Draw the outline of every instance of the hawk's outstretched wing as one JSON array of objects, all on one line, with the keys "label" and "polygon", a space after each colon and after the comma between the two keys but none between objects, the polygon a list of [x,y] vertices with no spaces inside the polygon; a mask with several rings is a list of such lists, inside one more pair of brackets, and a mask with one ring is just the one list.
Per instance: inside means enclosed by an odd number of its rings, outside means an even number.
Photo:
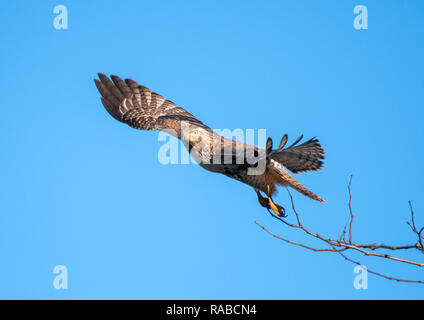
[{"label": "hawk's outstretched wing", "polygon": [[137,129],[148,130],[165,130],[170,129],[175,130],[179,135],[181,122],[185,121],[192,125],[195,125],[207,128],[204,124],[191,114],[171,101],[166,99],[158,94],[130,79],[123,80],[117,76],[111,75],[112,82],[108,77],[101,73],[98,74],[100,80],[94,80],[97,87],[102,96],[101,101],[108,112],[117,120]]}]

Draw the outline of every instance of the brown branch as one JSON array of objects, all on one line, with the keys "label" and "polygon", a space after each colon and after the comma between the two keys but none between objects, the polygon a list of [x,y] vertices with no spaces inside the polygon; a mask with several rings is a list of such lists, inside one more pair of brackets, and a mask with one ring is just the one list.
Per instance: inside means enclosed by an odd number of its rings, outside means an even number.
[{"label": "brown branch", "polygon": [[[420,267],[424,267],[424,263],[414,261],[401,258],[400,258],[386,254],[382,254],[374,252],[371,252],[363,249],[354,244],[350,244],[342,243],[341,244],[337,246],[340,246],[351,249],[356,250],[364,254],[364,255],[385,258],[396,261],[410,264],[415,265]],[[393,249],[391,250],[395,250],[397,249]]]},{"label": "brown branch", "polygon": [[363,248],[367,248],[372,250],[381,249],[395,250],[410,249],[417,248],[415,249],[420,249],[420,246],[417,244],[412,245],[392,246],[387,245],[383,244],[377,244],[373,243],[375,244],[355,244],[356,247]]},{"label": "brown branch", "polygon": [[[315,252],[335,252],[340,254],[346,260],[361,266],[361,263],[352,259],[347,256],[343,252],[350,250],[357,251],[367,256],[372,256],[414,265],[420,267],[424,267],[424,262],[420,262],[406,259],[382,253],[374,252],[375,250],[382,249],[390,250],[394,251],[399,250],[417,249],[424,254],[423,243],[423,235],[424,227],[418,231],[415,223],[414,212],[411,203],[409,202],[411,214],[411,222],[407,222],[414,233],[418,236],[418,240],[415,244],[395,246],[390,245],[373,243],[369,244],[358,244],[352,243],[352,225],[354,218],[351,204],[352,198],[351,192],[352,174],[348,186],[349,198],[348,205],[350,216],[349,222],[345,226],[339,239],[326,238],[316,233],[311,231],[302,224],[298,213],[295,207],[293,198],[288,187],[287,189],[290,199],[292,209],[296,217],[297,224],[290,223],[270,212],[272,216],[292,228],[301,230],[308,235],[312,237],[320,240],[330,246],[330,248],[316,248],[284,238],[272,232],[260,224],[256,220],[255,222],[259,227],[274,237],[287,243],[302,247]],[[401,282],[420,283],[424,284],[424,281],[418,280],[411,280],[392,277],[367,269],[371,273],[389,280]],[[349,235],[349,240],[344,239],[347,231]],[[349,224],[349,230],[346,229]]]},{"label": "brown branch", "polygon": [[256,221],[255,220],[255,224],[256,224],[265,231],[274,237],[278,239],[294,245],[298,246],[311,250],[315,252],[324,252],[322,251],[333,252],[342,251],[346,250],[346,248],[338,250],[336,249],[319,249],[308,246],[305,245],[300,243],[294,242],[292,241],[277,235],[268,230],[268,229],[260,224]]},{"label": "brown branch", "polygon": [[[367,268],[366,267],[367,272],[369,272],[373,274],[386,279],[395,281],[400,282],[417,283],[424,284],[424,281],[420,280],[413,280],[397,278],[385,275],[369,269]],[[344,259],[350,262],[360,266],[363,267],[363,265],[359,262],[352,259],[346,256],[346,255],[339,251],[337,251]]]}]

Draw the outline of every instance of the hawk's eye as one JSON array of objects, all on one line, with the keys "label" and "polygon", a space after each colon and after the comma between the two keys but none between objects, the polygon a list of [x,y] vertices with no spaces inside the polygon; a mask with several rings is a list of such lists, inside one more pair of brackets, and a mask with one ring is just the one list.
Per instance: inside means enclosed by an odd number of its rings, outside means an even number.
[{"label": "hawk's eye", "polygon": [[192,133],[194,135],[198,135],[198,130],[193,130]]}]

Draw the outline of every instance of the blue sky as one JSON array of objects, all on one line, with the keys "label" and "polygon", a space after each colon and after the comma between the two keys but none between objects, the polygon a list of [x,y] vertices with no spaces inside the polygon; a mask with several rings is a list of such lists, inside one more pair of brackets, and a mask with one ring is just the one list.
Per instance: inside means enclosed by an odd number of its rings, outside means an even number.
[{"label": "blue sky", "polygon": [[[104,110],[93,82],[97,72],[132,78],[179,104],[213,128],[263,128],[277,142],[285,132],[292,140],[302,133],[306,138],[318,136],[328,155],[323,171],[298,175],[297,179],[329,202],[318,204],[293,191],[295,202],[305,224],[320,234],[337,237],[347,220],[348,180],[353,173],[354,240],[358,242],[413,243],[416,239],[405,223],[409,218],[408,200],[412,200],[418,225],[424,225],[424,204],[422,194],[424,175],[421,166],[423,133],[424,70],[423,1],[267,1],[179,1],[90,1],[7,1],[0,6],[2,116],[0,120],[1,159],[0,210],[0,298],[48,299],[343,299],[424,298],[424,286],[392,282],[369,275],[367,291],[353,288],[353,265],[334,254],[316,253],[284,243],[263,232],[254,221],[287,238],[313,245],[320,245],[272,219],[258,203],[253,189],[236,181],[208,172],[195,165],[160,165],[156,155],[161,145],[155,132],[136,131],[114,120]],[[370,268],[403,278],[424,279],[424,272],[417,267],[352,255]],[[368,30],[353,29],[353,8],[360,3],[368,6]],[[53,8],[60,3],[68,7],[68,30],[55,30]],[[56,290],[53,285],[55,265],[67,266],[69,290]],[[281,190],[275,201],[289,208],[287,191]],[[424,260],[417,251],[402,256]]]}]

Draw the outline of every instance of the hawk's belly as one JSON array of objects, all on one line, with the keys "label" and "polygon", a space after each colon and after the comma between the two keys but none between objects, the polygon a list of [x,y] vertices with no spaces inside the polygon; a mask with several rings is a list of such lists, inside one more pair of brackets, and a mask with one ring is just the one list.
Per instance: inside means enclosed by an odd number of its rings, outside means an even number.
[{"label": "hawk's belly", "polygon": [[228,165],[222,164],[218,165],[210,164],[199,164],[204,168],[209,171],[223,174],[229,177],[251,186],[256,189],[258,189],[266,193],[268,192],[268,185],[272,194],[275,190],[275,177],[270,173],[268,169],[262,174],[256,175],[248,174],[248,170],[245,166],[235,165]]}]

